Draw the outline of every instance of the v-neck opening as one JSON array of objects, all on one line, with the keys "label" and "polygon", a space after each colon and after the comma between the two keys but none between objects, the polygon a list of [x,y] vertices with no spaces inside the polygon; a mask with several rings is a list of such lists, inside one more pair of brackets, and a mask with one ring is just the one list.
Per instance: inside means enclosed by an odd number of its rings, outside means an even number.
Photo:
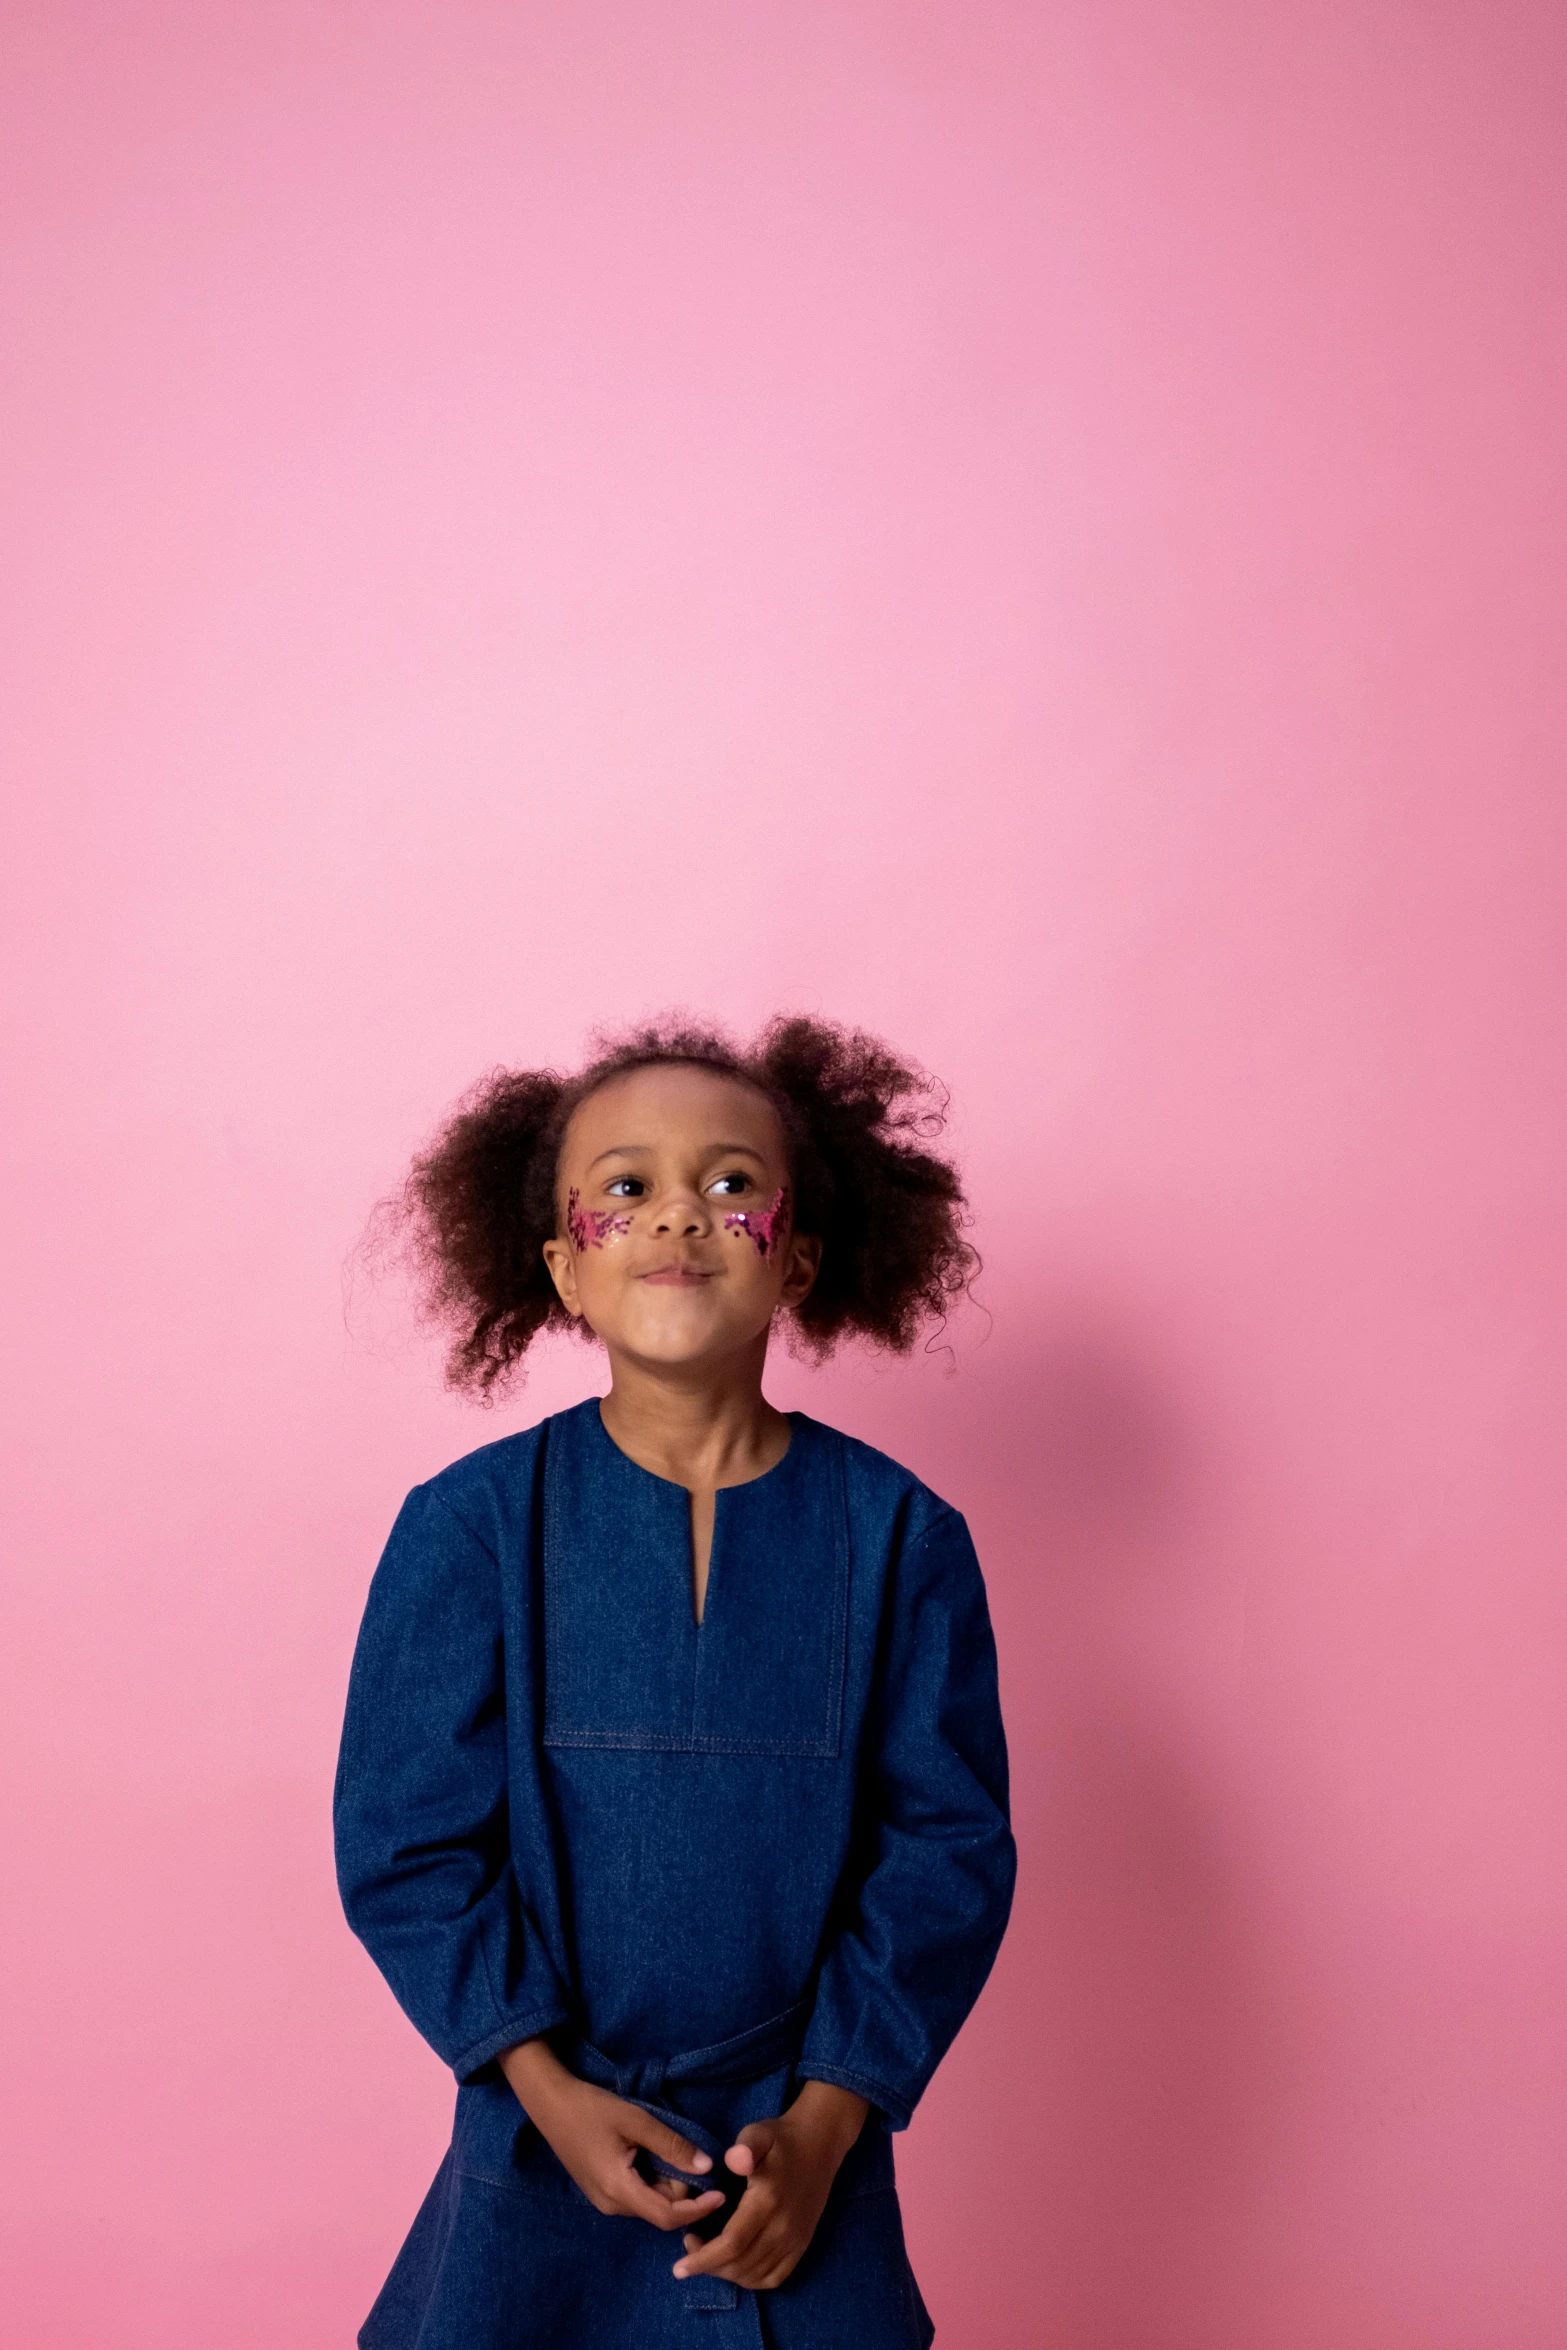
[{"label": "v-neck opening", "polygon": [[717,1488],[713,1495],[713,1520],[709,1530],[706,1563],[700,1579],[701,1608],[697,1609],[698,1577],[696,1549],[695,1508],[696,1494],[688,1487],[687,1528],[690,1553],[689,1568],[691,1614],[694,1631],[700,1636],[707,1618],[709,1602],[711,1595],[714,1554],[717,1547]]},{"label": "v-neck opening", "polygon": [[791,1444],[770,1471],[714,1493],[713,1539],[702,1618],[695,1617],[690,1489],[635,1462],[605,1429],[595,1397],[553,1420],[547,1454],[545,1505],[546,1744],[669,1752],[823,1755],[837,1753],[849,1568],[844,1480],[838,1439],[804,1413],[789,1413]]}]

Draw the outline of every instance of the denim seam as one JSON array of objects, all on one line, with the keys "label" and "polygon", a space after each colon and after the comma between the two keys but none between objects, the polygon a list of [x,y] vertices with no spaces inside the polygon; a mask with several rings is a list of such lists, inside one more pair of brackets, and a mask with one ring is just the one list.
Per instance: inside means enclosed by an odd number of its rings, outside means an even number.
[{"label": "denim seam", "polygon": [[627,1731],[603,1731],[557,1728],[546,1732],[541,1743],[547,1748],[578,1748],[811,1759],[837,1759],[839,1744],[823,1739],[811,1740],[759,1739],[722,1735]]},{"label": "denim seam", "polygon": [[830,1669],[827,1718],[823,1738],[824,1749],[835,1756],[840,1752],[852,1557],[843,1441],[835,1435],[830,1450],[833,1488],[835,1499],[835,1543],[838,1567],[833,1657]]},{"label": "denim seam", "polygon": [[887,2085],[844,2067],[807,2058],[797,2068],[802,2079],[817,2079],[848,2089],[885,2113],[898,2126],[907,2126],[912,2114],[912,2105],[889,2089]]},{"label": "denim seam", "polygon": [[[501,2177],[492,2172],[478,2168],[468,2161],[459,2159],[454,2162],[454,2174],[461,2180],[482,2185],[499,2194],[529,2200],[537,2199],[547,2204],[568,2201],[580,2210],[595,2211],[596,2206],[562,2165],[562,2179],[536,2182],[516,2177]],[[526,2127],[537,2128],[537,2124],[527,2123]]]},{"label": "denim seam", "polygon": [[492,1964],[485,1919],[481,1910],[475,1913],[475,1924],[480,1956],[484,1971],[485,1981],[493,2011],[498,2021],[504,2019],[505,2013],[504,2005],[497,1992],[494,1968]]},{"label": "denim seam", "polygon": [[498,1555],[491,1546],[453,1505],[431,1484],[427,1484],[424,1490],[430,1500],[458,1525],[467,1536],[479,1547],[499,1570],[500,1562]]},{"label": "denim seam", "polygon": [[543,1574],[545,1605],[545,1698],[541,1742],[543,1748],[684,1754],[752,1756],[767,1759],[837,1759],[841,1752],[852,1558],[843,1442],[837,1431],[827,1430],[835,1504],[833,1541],[836,1568],[832,1638],[822,1732],[809,1738],[762,1738],[690,1732],[661,1732],[638,1729],[603,1731],[581,1726],[560,1726],[551,1722],[551,1664],[558,1645],[554,1599],[559,1588],[557,1511],[550,1509],[548,1454],[543,1522]]},{"label": "denim seam", "polygon": [[461,2077],[471,2073],[507,2048],[552,2029],[569,2019],[569,2011],[558,2002],[503,2020],[498,2028],[453,2057],[451,2069]]},{"label": "denim seam", "polygon": [[542,1514],[543,1624],[543,1648],[544,1676],[541,1741],[546,1747],[550,1742],[549,1727],[558,1643],[557,1625],[558,1611],[557,1597],[558,1585],[557,1551],[559,1538],[557,1521],[559,1512],[551,1505],[558,1487],[558,1474],[554,1456],[559,1447],[546,1444],[542,1468]]},{"label": "denim seam", "polygon": [[[454,2165],[455,2175],[462,2180],[483,2185],[500,2194],[522,2197],[536,2197],[550,2201],[564,2200],[563,2192],[559,2184],[553,2181],[536,2184],[520,2179],[505,2177],[476,2167],[470,2162],[459,2160]],[[576,2194],[592,2209],[588,2198],[571,2182]]]},{"label": "denim seam", "polygon": [[926,1544],[932,1536],[950,1521],[958,1518],[960,1514],[952,1505],[945,1505],[940,1512],[920,1534],[916,1536],[902,1553],[902,1561],[908,1560]]}]

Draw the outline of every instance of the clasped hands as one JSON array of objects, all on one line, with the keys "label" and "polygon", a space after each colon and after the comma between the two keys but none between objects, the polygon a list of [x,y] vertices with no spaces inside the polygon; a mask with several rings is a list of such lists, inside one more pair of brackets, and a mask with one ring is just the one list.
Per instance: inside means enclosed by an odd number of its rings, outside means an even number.
[{"label": "clasped hands", "polygon": [[[835,2085],[807,2080],[784,2116],[744,2127],[723,2157],[727,2168],[747,2182],[728,2223],[710,2242],[689,2231],[673,2273],[678,2278],[712,2275],[749,2290],[768,2290],[786,2280],[808,2247],[841,2162],[859,2135],[869,2109],[865,2100]],[[693,2189],[683,2180],[661,2178],[650,2184],[636,2167],[639,2150],[698,2175],[712,2168],[709,2157],[643,2109],[575,2076],[544,2039],[532,2039],[502,2054],[500,2066],[527,2113],[594,2208],[603,2213],[637,2217],[668,2233],[709,2217],[724,2203],[721,2191]]]}]

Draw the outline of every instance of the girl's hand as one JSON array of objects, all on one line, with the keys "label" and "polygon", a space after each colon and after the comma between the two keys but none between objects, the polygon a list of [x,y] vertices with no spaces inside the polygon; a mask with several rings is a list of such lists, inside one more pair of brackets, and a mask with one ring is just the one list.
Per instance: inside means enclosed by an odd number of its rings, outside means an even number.
[{"label": "girl's hand", "polygon": [[574,2076],[544,2040],[533,2040],[501,2054],[501,2067],[527,2113],[594,2208],[605,2214],[637,2217],[664,2231],[686,2226],[722,2206],[723,2194],[716,2190],[693,2194],[683,2181],[663,2180],[651,2186],[634,2166],[642,2148],[683,2169],[700,2172],[711,2169],[710,2158],[640,2108]]},{"label": "girl's hand", "polygon": [[685,2253],[672,2272],[678,2278],[712,2273],[750,2291],[774,2288],[789,2276],[809,2245],[840,2164],[859,2135],[870,2107],[865,2100],[830,2084],[808,2080],[787,2112],[775,2121],[748,2125],[723,2158],[729,2170],[748,2179],[740,2201],[724,2229],[708,2243],[692,2232],[685,2239]]}]

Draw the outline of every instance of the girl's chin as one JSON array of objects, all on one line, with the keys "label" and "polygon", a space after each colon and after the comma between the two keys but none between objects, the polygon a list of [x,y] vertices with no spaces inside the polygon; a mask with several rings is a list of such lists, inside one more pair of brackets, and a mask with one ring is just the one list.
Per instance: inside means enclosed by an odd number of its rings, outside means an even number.
[{"label": "girl's chin", "polygon": [[697,1293],[675,1293],[680,1302],[675,1311],[637,1317],[634,1325],[625,1327],[613,1337],[626,1351],[648,1362],[677,1366],[727,1358],[749,1345],[767,1324],[762,1321],[757,1330],[732,1324],[728,1317],[716,1317],[693,1302]]}]

